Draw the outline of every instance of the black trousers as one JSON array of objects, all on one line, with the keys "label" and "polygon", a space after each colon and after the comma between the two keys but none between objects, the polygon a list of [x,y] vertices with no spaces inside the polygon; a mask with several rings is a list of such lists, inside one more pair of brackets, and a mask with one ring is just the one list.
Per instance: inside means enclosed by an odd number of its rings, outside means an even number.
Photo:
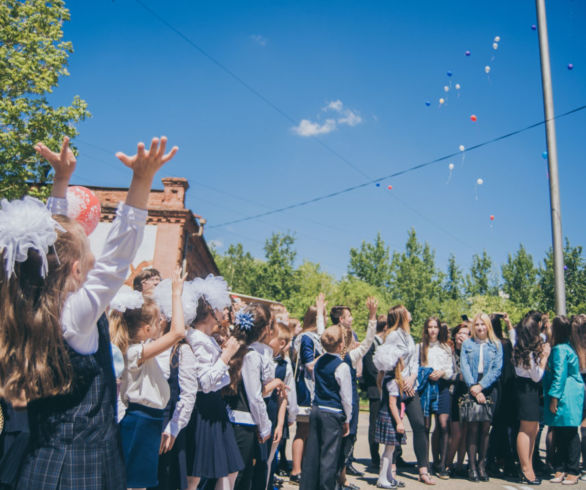
[{"label": "black trousers", "polygon": [[425,428],[424,417],[419,396],[416,392],[415,396],[404,401],[405,407],[405,411],[413,432],[413,438],[414,450],[419,468],[428,468],[428,453],[427,434]]},{"label": "black trousers", "polygon": [[552,463],[556,472],[565,472],[572,475],[580,475],[579,465],[580,455],[580,441],[578,433],[578,427],[549,427],[553,432],[553,454]]},{"label": "black trousers", "polygon": [[249,426],[234,424],[234,432],[237,444],[239,448],[245,466],[243,470],[239,472],[235,484],[235,490],[250,490],[253,488],[254,464],[254,460],[256,452],[256,447],[258,439],[256,426]]},{"label": "black trousers", "polygon": [[326,411],[314,406],[311,412],[309,433],[303,457],[300,490],[332,490],[336,484],[336,476],[342,441],[342,428],[345,418],[345,414]]},{"label": "black trousers", "polygon": [[381,404],[381,400],[378,398],[374,399],[369,399],[369,428],[368,437],[371,459],[372,464],[376,466],[380,466],[380,461],[379,444],[375,442],[374,437],[375,439],[376,420]]}]

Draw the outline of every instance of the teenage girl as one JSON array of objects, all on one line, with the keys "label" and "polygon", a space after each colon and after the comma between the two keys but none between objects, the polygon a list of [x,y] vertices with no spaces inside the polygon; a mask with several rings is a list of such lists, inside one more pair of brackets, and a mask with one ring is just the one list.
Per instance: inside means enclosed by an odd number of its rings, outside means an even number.
[{"label": "teenage girl", "polygon": [[16,406],[28,405],[31,439],[16,486],[25,489],[124,488],[126,480],[116,424],[116,389],[107,323],[101,316],[127,275],[129,266],[141,242],[147,214],[146,205],[153,178],[157,170],[175,155],[177,148],[165,155],[166,138],[154,139],[149,150],[140,142],[137,154],[131,157],[118,152],[117,157],[133,170],[133,177],[125,203],[120,205],[106,241],[101,258],[96,262],[90,250],[89,242],[80,225],[67,218],[66,190],[76,162],[65,137],[60,153],[54,153],[40,142],[35,148],[55,169],[53,188],[47,209],[57,215],[58,225],[37,201],[31,198],[11,203],[3,201],[1,214],[0,253],[0,293],[3,303],[0,314],[0,396]]},{"label": "teenage girl", "polygon": [[[127,473],[127,488],[144,488],[158,485],[158,457],[163,427],[163,413],[170,396],[169,386],[164,374],[155,357],[162,352],[170,348],[185,336],[185,328],[181,298],[184,278],[178,268],[173,275],[173,316],[169,332],[161,336],[162,326],[161,312],[153,300],[145,296],[143,305],[138,308],[126,308],[124,312],[112,310],[110,316],[110,329],[114,342],[123,353],[125,358],[125,370],[122,376],[120,395],[126,410],[125,415],[120,424],[122,447]],[[133,290],[133,294],[143,298],[140,292]]]}]

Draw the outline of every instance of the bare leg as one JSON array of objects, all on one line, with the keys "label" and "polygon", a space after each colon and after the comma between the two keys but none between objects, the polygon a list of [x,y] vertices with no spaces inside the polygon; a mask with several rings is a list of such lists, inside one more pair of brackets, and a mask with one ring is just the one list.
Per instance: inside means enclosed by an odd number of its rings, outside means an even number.
[{"label": "bare leg", "polygon": [[291,475],[298,475],[301,471],[304,448],[305,443],[307,439],[309,428],[309,422],[298,422],[295,437],[292,444],[292,466]]},{"label": "bare leg", "polygon": [[215,490],[233,490],[234,486],[238,473],[236,472],[228,475],[229,476],[223,477],[218,479],[215,486]]},{"label": "bare leg", "polygon": [[188,490],[197,490],[197,487],[200,481],[200,477],[195,477],[189,476],[187,477],[188,485]]},{"label": "bare leg", "polygon": [[539,423],[530,421],[520,421],[519,432],[517,438],[517,451],[521,468],[521,470],[527,479],[531,480],[535,480],[535,475],[532,462],[532,456],[539,427]]}]

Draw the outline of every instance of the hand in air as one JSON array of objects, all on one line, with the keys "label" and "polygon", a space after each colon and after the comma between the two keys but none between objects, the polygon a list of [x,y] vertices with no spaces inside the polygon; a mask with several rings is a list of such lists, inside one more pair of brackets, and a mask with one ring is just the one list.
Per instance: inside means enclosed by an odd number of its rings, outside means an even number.
[{"label": "hand in air", "polygon": [[137,146],[137,153],[131,157],[121,152],[116,152],[116,157],[120,159],[125,165],[132,169],[136,177],[152,178],[157,171],[166,163],[172,159],[178,151],[178,147],[174,146],[169,153],[165,154],[167,139],[164,135],[160,140],[157,138],[152,138],[150,149],[146,152],[144,143],[140,142]]},{"label": "hand in air", "polygon": [[55,171],[55,179],[65,179],[69,180],[75,169],[76,165],[76,158],[69,146],[70,137],[64,136],[61,149],[59,153],[51,151],[43,142],[39,142],[33,147],[39,155],[48,161]]},{"label": "hand in air", "polygon": [[177,267],[172,275],[172,294],[176,294],[181,295],[182,293],[184,282],[187,276],[187,273],[182,274],[181,267]]}]

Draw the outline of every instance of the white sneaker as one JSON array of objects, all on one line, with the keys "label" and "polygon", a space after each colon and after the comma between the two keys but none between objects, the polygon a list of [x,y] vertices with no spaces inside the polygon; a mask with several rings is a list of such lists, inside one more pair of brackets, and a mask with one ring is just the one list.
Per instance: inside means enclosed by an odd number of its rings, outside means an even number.
[{"label": "white sneaker", "polygon": [[580,477],[581,482],[582,481],[586,481],[586,472],[583,472]]},{"label": "white sneaker", "polygon": [[397,488],[396,484],[394,485],[391,483],[390,483],[387,481],[378,480],[377,483],[377,488],[390,489],[395,489]]}]

